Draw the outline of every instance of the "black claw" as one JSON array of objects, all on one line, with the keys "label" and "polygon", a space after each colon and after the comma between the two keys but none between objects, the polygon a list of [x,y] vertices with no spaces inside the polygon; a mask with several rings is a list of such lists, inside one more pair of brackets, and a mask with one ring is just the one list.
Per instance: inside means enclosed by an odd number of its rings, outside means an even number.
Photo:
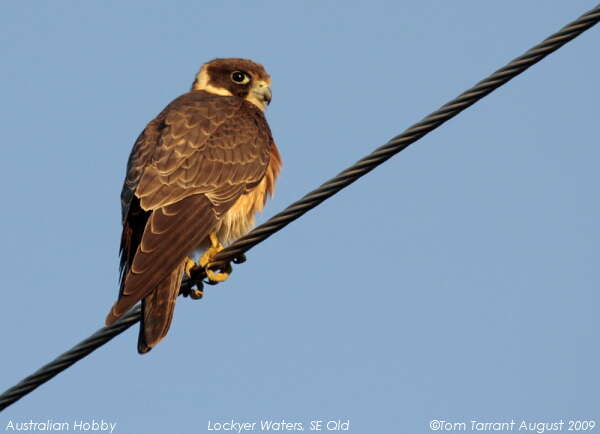
[{"label": "black claw", "polygon": [[190,288],[189,294],[191,298],[197,300],[202,298],[203,296],[203,290],[201,289],[196,289],[192,288],[191,290]]},{"label": "black claw", "polygon": [[202,282],[202,281],[206,276],[206,272],[204,268],[202,267],[197,266],[193,268],[192,268],[190,272],[191,275],[190,278],[191,281],[197,284]]},{"label": "black claw", "polygon": [[241,253],[241,254],[237,256],[232,259],[232,262],[236,264],[240,264],[246,262],[247,259],[245,254]]},{"label": "black claw", "polygon": [[179,293],[185,297],[190,297],[193,299],[201,299],[203,296],[203,291],[204,285],[202,279],[206,276],[205,272],[203,268],[195,268],[191,270],[191,277],[185,277],[182,282]]},{"label": "black claw", "polygon": [[190,294],[191,287],[194,285],[193,284],[189,279],[185,278],[184,278],[181,284],[179,292],[179,295],[183,295],[181,296],[186,297]]},{"label": "black claw", "polygon": [[202,298],[204,286],[202,282],[203,281],[195,282],[190,279],[185,279],[182,284],[180,289],[180,293],[184,298],[189,296],[194,299],[198,299]]}]

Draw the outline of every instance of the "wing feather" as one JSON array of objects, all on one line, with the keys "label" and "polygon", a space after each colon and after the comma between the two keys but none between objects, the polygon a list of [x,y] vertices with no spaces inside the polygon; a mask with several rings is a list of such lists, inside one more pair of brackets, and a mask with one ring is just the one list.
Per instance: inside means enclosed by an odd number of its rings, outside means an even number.
[{"label": "wing feather", "polygon": [[[120,297],[113,306],[106,320],[107,325],[112,324],[138,302],[154,291],[156,287],[172,273],[185,258],[209,233],[217,222],[216,216],[208,199],[203,195],[196,195],[153,212],[147,222],[142,238],[127,274],[124,278]],[[152,228],[159,228],[159,232],[154,232]]]},{"label": "wing feather", "polygon": [[121,248],[122,277],[120,295],[106,319],[107,324],[113,323],[139,301],[144,299],[145,320],[140,337],[140,349],[149,348],[167,333],[174,304],[169,301],[180,282],[174,283],[173,273],[179,269],[184,258],[200,245],[217,226],[221,218],[240,196],[259,184],[264,177],[269,162],[273,142],[269,128],[261,111],[241,98],[217,96],[201,91],[192,91],[176,99],[151,122],[137,140],[128,163],[128,171],[122,194],[124,226]]},{"label": "wing feather", "polygon": [[164,115],[164,126],[151,162],[145,169],[139,180],[135,193],[140,199],[141,207],[145,210],[153,210],[175,202],[189,195],[204,193],[213,193],[224,187],[236,186],[238,196],[246,191],[249,184],[256,185],[263,177],[269,161],[272,138],[267,124],[261,111],[242,99],[234,97],[213,96],[204,92],[189,92],[190,97],[183,100]]}]

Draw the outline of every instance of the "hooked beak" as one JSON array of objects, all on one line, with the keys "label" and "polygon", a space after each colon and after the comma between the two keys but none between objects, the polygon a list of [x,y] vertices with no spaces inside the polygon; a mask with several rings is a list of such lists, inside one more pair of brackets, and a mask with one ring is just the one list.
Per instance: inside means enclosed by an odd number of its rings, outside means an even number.
[{"label": "hooked beak", "polygon": [[252,91],[255,96],[261,101],[263,101],[267,106],[271,101],[272,97],[272,93],[271,89],[266,82],[262,81],[258,81],[256,85]]}]

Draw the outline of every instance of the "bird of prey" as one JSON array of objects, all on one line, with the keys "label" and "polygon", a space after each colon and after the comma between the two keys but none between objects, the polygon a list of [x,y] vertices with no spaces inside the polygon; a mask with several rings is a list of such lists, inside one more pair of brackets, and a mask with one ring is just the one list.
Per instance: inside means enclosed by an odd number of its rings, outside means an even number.
[{"label": "bird of prey", "polygon": [[195,252],[204,252],[197,264],[206,268],[208,281],[219,282],[228,278],[228,270],[210,270],[211,260],[227,244],[247,233],[254,226],[255,214],[262,210],[268,197],[272,194],[281,165],[279,154],[263,112],[271,100],[271,79],[262,65],[246,59],[229,58],[213,60],[203,65],[197,75],[190,91],[172,101],[144,130],[135,142],[128,161],[126,177],[121,195],[123,228],[120,247],[120,294],[106,318],[106,325],[111,325],[141,300],[142,312],[138,348],[140,355],[149,351],[167,334],[184,272],[189,275],[196,264],[192,258]]}]

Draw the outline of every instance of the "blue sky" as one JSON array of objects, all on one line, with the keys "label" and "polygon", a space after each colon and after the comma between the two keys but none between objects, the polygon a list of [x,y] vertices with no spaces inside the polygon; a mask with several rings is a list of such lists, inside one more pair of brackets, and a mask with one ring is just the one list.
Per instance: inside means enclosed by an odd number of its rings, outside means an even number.
[{"label": "blue sky", "polygon": [[[300,421],[308,432],[310,420],[349,420],[351,432],[429,432],[429,420],[470,421],[600,419],[600,342],[598,248],[600,237],[598,118],[600,27],[592,29],[251,251],[226,284],[210,287],[202,301],[179,300],[170,334],[153,352],[142,357],[136,353],[136,326],[0,414],[2,430],[9,421],[102,419],[116,423],[118,433],[206,433],[208,421]],[[10,3],[3,7],[0,75],[3,148],[0,276],[3,295],[0,312],[3,347],[0,390],[10,386],[99,328],[117,294],[120,191],[129,150],[140,131],[170,100],[187,91],[200,64],[215,57],[247,57],[263,63],[273,78],[273,100],[267,116],[285,163],[276,194],[263,215],[264,220],[592,7],[593,1],[508,2],[275,2],[50,2]]]}]

